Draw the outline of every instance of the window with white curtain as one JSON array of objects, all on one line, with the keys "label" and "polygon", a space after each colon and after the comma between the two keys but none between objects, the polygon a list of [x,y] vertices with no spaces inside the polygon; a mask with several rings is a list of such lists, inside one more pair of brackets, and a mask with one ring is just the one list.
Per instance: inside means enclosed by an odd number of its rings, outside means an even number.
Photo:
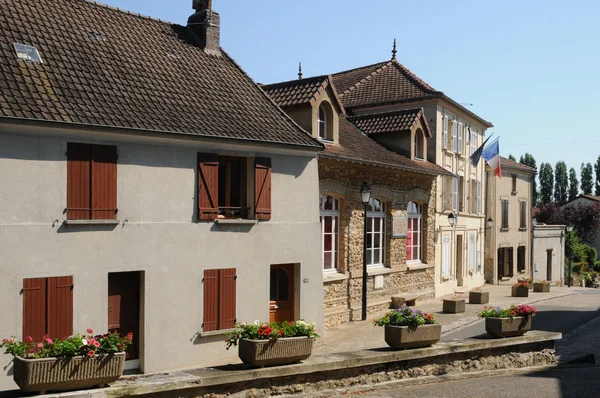
[{"label": "window with white curtain", "polygon": [[367,207],[367,240],[366,244],[367,248],[367,266],[383,266],[385,261],[386,211],[385,203],[378,199],[372,197]]},{"label": "window with white curtain", "polygon": [[407,261],[421,262],[422,260],[423,225],[423,213],[424,209],[423,205],[410,201],[407,206],[408,230],[406,243],[407,257],[406,255]]},{"label": "window with white curtain", "polygon": [[339,267],[339,245],[340,203],[338,199],[328,195],[324,195],[320,197],[320,215],[322,242],[322,265],[324,271],[336,271]]},{"label": "window with white curtain", "polygon": [[451,240],[450,236],[444,236],[443,238],[442,253],[442,272],[444,277],[449,276],[450,276],[450,246]]},{"label": "window with white curtain", "polygon": [[476,233],[471,233],[469,236],[469,269],[474,272],[475,272],[477,266],[476,264],[477,258],[476,259],[477,250],[477,246],[476,248],[477,242],[477,237]]}]

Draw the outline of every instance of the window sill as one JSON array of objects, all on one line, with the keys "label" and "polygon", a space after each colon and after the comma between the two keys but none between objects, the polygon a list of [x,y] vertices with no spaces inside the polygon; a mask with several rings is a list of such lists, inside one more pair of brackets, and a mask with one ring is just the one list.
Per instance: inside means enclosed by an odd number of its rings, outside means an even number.
[{"label": "window sill", "polygon": [[198,336],[202,337],[206,337],[224,335],[230,333],[236,330],[234,327],[233,329],[217,330],[216,331],[202,332],[204,331],[198,332]]},{"label": "window sill", "polygon": [[323,282],[332,282],[336,281],[347,280],[348,276],[345,274],[337,272],[333,272],[329,273],[324,273],[323,276]]},{"label": "window sill", "polygon": [[235,225],[255,225],[259,223],[259,221],[257,220],[243,219],[217,219],[214,221],[216,224]]},{"label": "window sill", "polygon": [[419,270],[431,268],[435,267],[426,263],[416,262],[414,263],[408,263],[407,266],[408,270]]},{"label": "window sill", "polygon": [[511,191],[511,195],[515,196],[516,194],[517,196],[517,191]]},{"label": "window sill", "polygon": [[519,231],[527,231],[527,228],[519,228]]},{"label": "window sill", "polygon": [[453,278],[449,275],[445,276],[443,276],[442,279],[442,281],[449,281]]},{"label": "window sill", "polygon": [[506,232],[510,231],[510,228],[500,228],[501,233],[502,232]]},{"label": "window sill", "polygon": [[68,225],[116,225],[120,224],[120,220],[64,220],[63,224]]},{"label": "window sill", "polygon": [[367,268],[367,275],[369,276],[382,275],[393,273],[391,269],[384,266],[381,266],[377,267]]}]

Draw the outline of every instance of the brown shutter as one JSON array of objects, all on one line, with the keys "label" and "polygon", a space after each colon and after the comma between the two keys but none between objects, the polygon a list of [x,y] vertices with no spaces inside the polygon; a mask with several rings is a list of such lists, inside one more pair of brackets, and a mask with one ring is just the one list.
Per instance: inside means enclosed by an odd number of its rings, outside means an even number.
[{"label": "brown shutter", "polygon": [[203,331],[206,332],[218,330],[219,297],[219,270],[205,270],[203,282],[204,294],[203,326]]},{"label": "brown shutter", "polygon": [[107,220],[115,220],[117,215],[117,146],[96,145],[92,145],[92,219]]},{"label": "brown shutter", "polygon": [[509,273],[509,277],[513,277],[514,275],[514,259],[513,254],[514,256],[514,251],[513,247],[509,247],[511,248],[508,248],[508,257]]},{"label": "brown shutter", "polygon": [[236,269],[221,269],[219,275],[219,330],[231,329],[235,327],[236,319]]},{"label": "brown shutter", "polygon": [[65,338],[73,334],[73,280],[72,276],[65,276],[63,277],[56,277],[48,278],[47,287],[47,334],[52,338]]},{"label": "brown shutter", "polygon": [[198,204],[199,208],[198,217],[201,220],[207,220],[216,219],[218,215],[219,164],[218,156],[214,154],[198,153]]},{"label": "brown shutter", "polygon": [[69,143],[67,145],[67,219],[74,220],[91,219],[91,175],[90,171],[91,163],[91,145],[87,144]]},{"label": "brown shutter", "polygon": [[270,158],[255,158],[255,218],[258,220],[271,220],[271,178],[272,170]]},{"label": "brown shutter", "polygon": [[40,341],[46,333],[46,278],[23,279],[23,324],[22,335],[23,339],[28,336],[32,337],[36,341]]}]

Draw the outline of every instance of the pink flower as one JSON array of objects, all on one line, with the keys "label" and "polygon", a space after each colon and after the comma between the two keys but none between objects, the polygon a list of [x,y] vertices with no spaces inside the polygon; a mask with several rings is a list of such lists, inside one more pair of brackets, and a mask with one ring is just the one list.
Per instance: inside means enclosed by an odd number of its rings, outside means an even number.
[{"label": "pink flower", "polygon": [[37,348],[42,348],[43,346],[43,344],[41,343],[37,343]]},{"label": "pink flower", "polygon": [[94,352],[95,351],[91,350],[87,353],[87,356],[92,357],[94,356]]},{"label": "pink flower", "polygon": [[92,333],[93,335],[93,330],[92,328],[88,328],[86,331],[87,333],[91,335]]},{"label": "pink flower", "polygon": [[49,338],[46,338],[46,342],[49,344],[53,344],[53,340]]},{"label": "pink flower", "polygon": [[26,338],[25,336],[24,342],[27,343],[31,343],[33,342],[33,338],[31,336],[27,336]]},{"label": "pink flower", "polygon": [[100,347],[100,343],[94,339],[93,338],[90,342],[90,344],[96,347],[96,348]]}]

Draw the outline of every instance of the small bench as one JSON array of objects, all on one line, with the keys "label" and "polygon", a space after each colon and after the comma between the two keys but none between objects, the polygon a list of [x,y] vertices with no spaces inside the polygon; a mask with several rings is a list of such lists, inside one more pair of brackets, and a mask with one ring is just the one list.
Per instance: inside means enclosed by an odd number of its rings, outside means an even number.
[{"label": "small bench", "polygon": [[407,306],[411,307],[416,305],[417,297],[396,297],[396,296],[391,298],[390,309],[397,309],[402,307],[403,306]]}]

